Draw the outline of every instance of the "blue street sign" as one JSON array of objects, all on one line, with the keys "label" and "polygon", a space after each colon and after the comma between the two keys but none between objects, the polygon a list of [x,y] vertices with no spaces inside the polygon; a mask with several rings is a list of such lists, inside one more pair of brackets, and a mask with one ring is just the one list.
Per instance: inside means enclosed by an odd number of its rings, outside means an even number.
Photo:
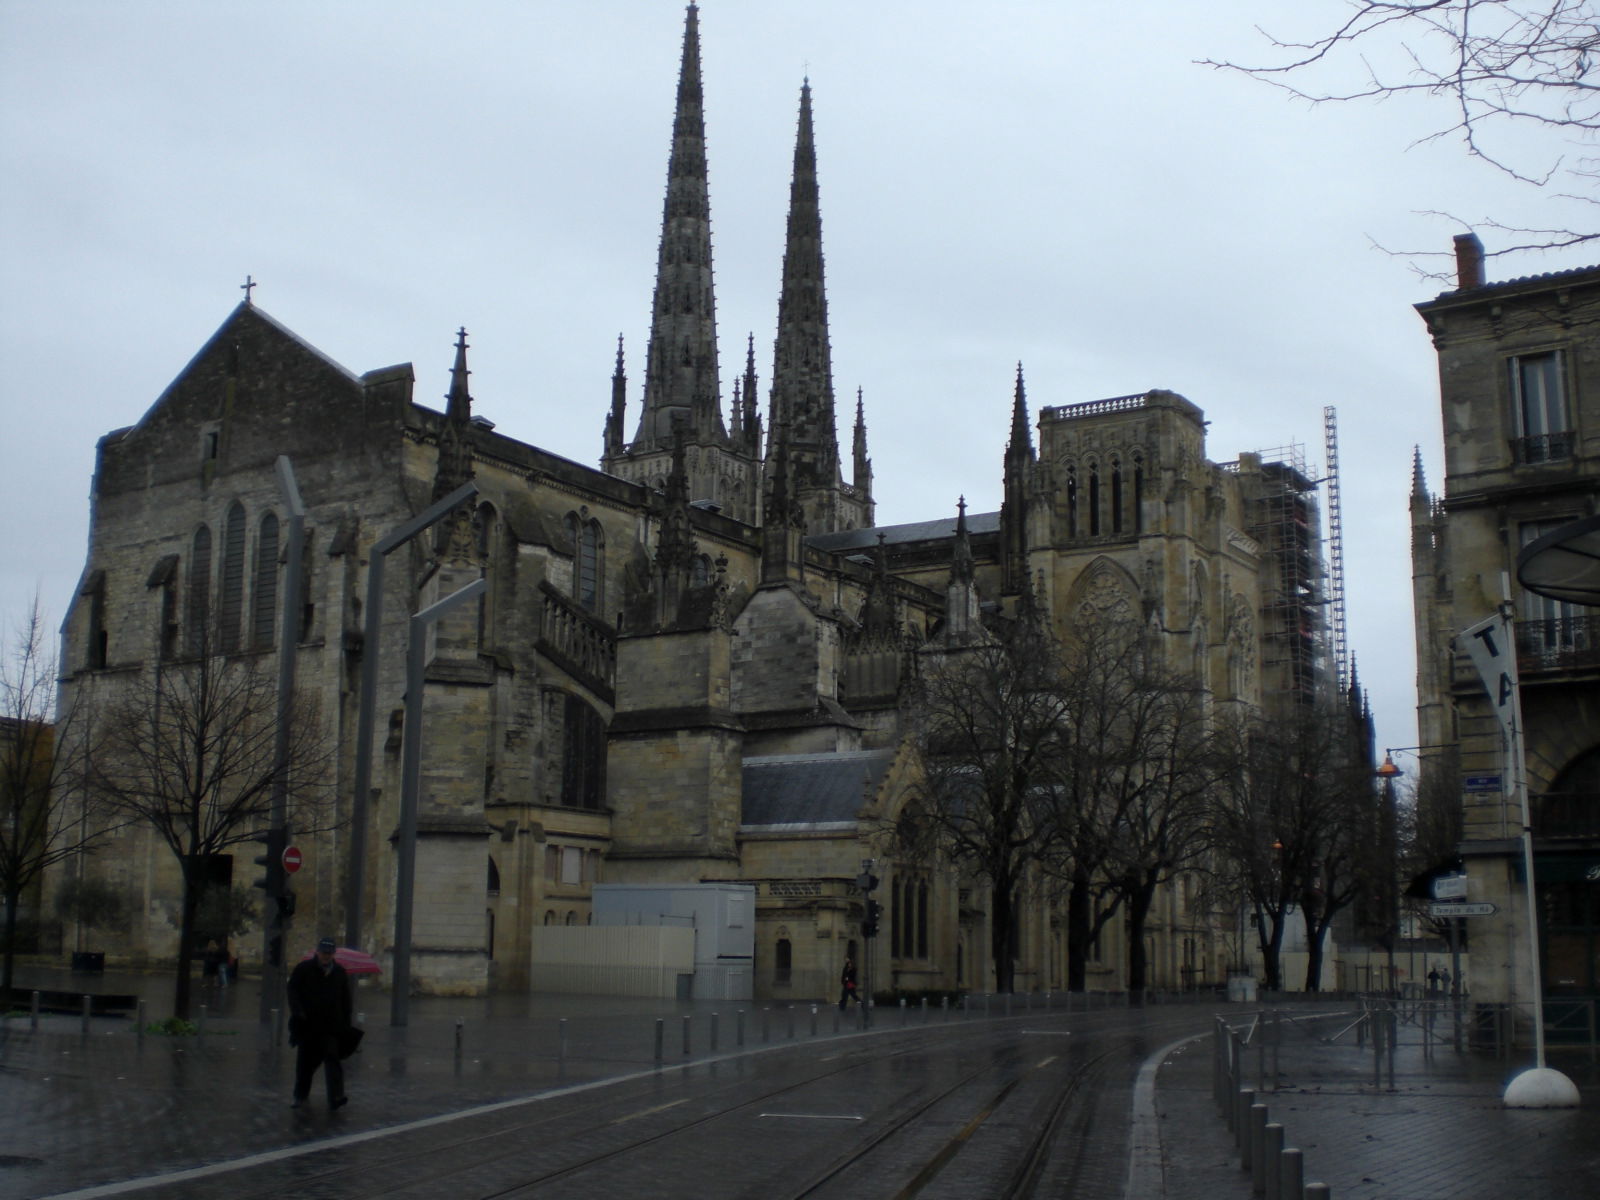
[{"label": "blue street sign", "polygon": [[1484,774],[1480,775],[1468,775],[1464,777],[1463,786],[1465,791],[1471,793],[1495,793],[1503,791],[1502,775],[1497,774]]}]

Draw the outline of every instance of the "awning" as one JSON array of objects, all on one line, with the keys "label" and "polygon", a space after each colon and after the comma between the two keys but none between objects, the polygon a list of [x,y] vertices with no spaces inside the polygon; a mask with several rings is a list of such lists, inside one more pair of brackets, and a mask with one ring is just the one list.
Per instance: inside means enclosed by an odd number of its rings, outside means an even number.
[{"label": "awning", "polygon": [[1540,596],[1579,605],[1600,606],[1600,513],[1564,525],[1540,537],[1523,548],[1517,557],[1517,578],[1522,586]]}]

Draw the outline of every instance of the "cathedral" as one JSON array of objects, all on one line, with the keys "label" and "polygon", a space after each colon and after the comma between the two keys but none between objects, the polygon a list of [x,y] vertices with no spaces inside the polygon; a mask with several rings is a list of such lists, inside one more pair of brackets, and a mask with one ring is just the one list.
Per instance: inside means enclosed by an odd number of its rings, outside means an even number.
[{"label": "cathedral", "polygon": [[[293,836],[303,855],[292,938],[298,944],[358,913],[361,949],[394,955],[409,618],[476,578],[486,581],[480,600],[442,615],[427,640],[409,965],[418,990],[448,995],[537,986],[541,929],[591,925],[597,887],[739,885],[753,897],[750,992],[774,1000],[828,996],[847,955],[865,963],[874,987],[992,989],[986,883],[950,863],[899,860],[876,836],[919,782],[906,719],[919,656],[976,636],[985,621],[1037,604],[1056,630],[1109,618],[1138,620],[1216,699],[1268,706],[1307,701],[1330,690],[1316,488],[1296,452],[1208,459],[1202,411],[1163,389],[1057,405],[1030,403],[1021,365],[997,363],[995,397],[971,407],[1009,425],[1000,512],[967,512],[962,500],[917,522],[878,526],[865,412],[857,399],[845,458],[832,372],[810,84],[801,86],[775,342],[769,364],[751,339],[730,382],[719,364],[697,9],[687,8],[648,346],[638,386],[619,342],[606,399],[607,340],[596,374],[597,467],[500,435],[472,390],[467,332],[458,333],[442,410],[417,402],[409,363],[352,374],[246,297],[138,421],[99,441],[87,562],[64,628],[63,706],[92,701],[184,659],[206,623],[221,651],[272,666],[292,654],[298,687],[316,698],[334,751],[334,814]],[[170,962],[179,936],[177,864],[150,831],[133,829],[80,867],[131,893],[139,916],[113,960]],[[1183,880],[1162,891],[1146,929],[1153,987],[1217,984],[1227,970],[1226,927]],[[1020,902],[1016,987],[1041,991],[1065,986],[1066,928],[1044,893]],[[374,614],[366,586],[383,538],[470,481],[472,501],[390,555]],[[286,571],[280,456],[291,462],[304,508],[303,571]],[[1091,954],[1090,987],[1124,986],[1125,933],[1114,921]],[[221,882],[248,883],[258,846],[244,841],[210,871]],[[870,859],[885,913],[877,937],[864,937],[868,898],[856,882]],[[370,783],[356,796],[361,722],[372,744]],[[377,703],[364,713],[358,681],[375,663]],[[284,607],[298,613],[298,635],[284,645]],[[254,936],[239,943],[247,967],[263,953]]]}]

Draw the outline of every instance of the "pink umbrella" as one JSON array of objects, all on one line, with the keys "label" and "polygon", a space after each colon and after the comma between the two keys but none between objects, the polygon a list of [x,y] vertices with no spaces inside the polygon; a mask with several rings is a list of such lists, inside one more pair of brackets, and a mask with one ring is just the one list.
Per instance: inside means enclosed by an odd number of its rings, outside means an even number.
[{"label": "pink umbrella", "polygon": [[[339,947],[334,952],[334,959],[351,975],[377,975],[382,974],[381,966],[373,956],[353,948]],[[314,950],[305,955],[304,960],[315,958]]]}]

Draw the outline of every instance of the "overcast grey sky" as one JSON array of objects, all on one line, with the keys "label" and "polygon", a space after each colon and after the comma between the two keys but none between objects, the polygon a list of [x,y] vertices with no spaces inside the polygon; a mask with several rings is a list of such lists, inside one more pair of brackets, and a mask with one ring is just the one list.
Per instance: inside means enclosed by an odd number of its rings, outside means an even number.
[{"label": "overcast grey sky", "polygon": [[[1193,60],[1259,56],[1256,26],[1315,29],[1340,10],[1337,0],[1121,0],[1115,4],[705,0],[701,21],[723,382],[728,394],[749,331],[768,380],[798,92],[807,72],[813,85],[836,388],[842,405],[863,387],[882,523],[948,514],[962,492],[979,512],[998,507],[1014,365],[1021,360],[1035,407],[1170,387],[1206,410],[1212,459],[1300,442],[1320,475],[1323,406],[1339,409],[1350,642],[1378,713],[1380,746],[1415,743],[1407,497],[1414,443],[1436,487],[1442,471],[1434,354],[1412,304],[1441,290],[1369,243],[1445,249],[1458,227],[1419,210],[1547,223],[1537,199],[1443,143],[1407,149],[1439,114],[1421,102],[1314,109]],[[592,465],[597,460],[617,334],[629,344],[630,430],[637,411],[683,22],[679,0],[557,2],[0,0],[0,392],[5,434],[0,440],[0,619],[14,625],[37,588],[51,623],[59,621],[83,562],[95,439],[137,420],[238,302],[248,272],[258,306],[353,371],[412,361],[420,400],[442,406],[456,327],[469,329],[475,407],[507,433]],[[1496,264],[1494,278],[1581,266],[1581,252]]]}]

